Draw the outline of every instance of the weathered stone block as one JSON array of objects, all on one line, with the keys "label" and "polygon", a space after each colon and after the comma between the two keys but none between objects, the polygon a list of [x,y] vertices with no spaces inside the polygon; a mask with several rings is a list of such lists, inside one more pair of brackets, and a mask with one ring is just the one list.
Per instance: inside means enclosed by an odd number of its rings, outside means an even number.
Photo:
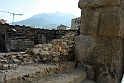
[{"label": "weathered stone block", "polygon": [[124,0],[80,0],[79,3],[79,8],[83,9],[82,10],[81,15],[81,20],[82,22],[80,30],[80,34],[85,35],[93,35],[97,36],[97,35],[101,36],[110,37],[119,37],[123,38],[124,33],[123,35],[124,30],[123,25],[124,25],[123,22],[123,8],[122,1],[124,1]]},{"label": "weathered stone block", "polygon": [[[94,72],[94,76],[93,74],[87,74],[89,75],[88,77],[92,79],[92,78],[98,80],[97,76],[100,77],[100,74],[104,71],[100,72],[99,72],[95,69],[99,69],[101,65],[102,66],[108,67],[108,76],[109,74],[111,78],[118,81],[121,79],[122,69],[122,58],[123,54],[122,47],[123,49],[122,40],[121,38],[114,38],[100,37],[88,36],[84,35],[80,35],[75,38],[75,53],[76,59],[78,63],[84,70],[85,71],[88,73],[90,73],[90,71]],[[113,72],[115,74],[113,77]],[[114,71],[111,71],[112,69]],[[112,72],[112,73],[109,73],[111,72]]]},{"label": "weathered stone block", "polygon": [[19,41],[18,40],[17,45],[24,45],[24,41]]},{"label": "weathered stone block", "polygon": [[3,67],[2,63],[1,62],[0,65],[0,71]]},{"label": "weathered stone block", "polygon": [[17,42],[19,41],[15,40],[10,40],[10,44],[13,45],[17,45]]},{"label": "weathered stone block", "polygon": [[78,4],[79,8],[83,9],[90,8],[95,8],[107,6],[115,6],[120,5],[120,3],[124,0],[80,0]]},{"label": "weathered stone block", "polygon": [[82,22],[80,30],[80,34],[85,35],[97,35],[98,29],[99,13],[99,12],[91,10],[85,10],[87,9],[83,10],[82,9],[81,16],[82,16],[81,19]]},{"label": "weathered stone block", "polygon": [[101,13],[99,19],[100,17],[99,24],[99,28],[98,35],[102,36],[117,37],[122,37],[123,39],[123,29],[124,29],[122,25],[123,23],[122,19],[123,15],[122,17],[122,12],[120,8],[118,7],[107,7],[109,8],[104,8]]},{"label": "weathered stone block", "polygon": [[80,34],[85,35],[101,36],[110,37],[119,37],[123,38],[123,34],[124,30],[123,25],[123,20],[122,9],[119,7],[109,7],[105,8],[90,10],[92,9],[86,9],[82,10],[81,15],[81,20],[82,22],[80,30]]},{"label": "weathered stone block", "polygon": [[92,80],[86,79],[83,81],[79,83],[97,83]]},{"label": "weathered stone block", "polygon": [[29,43],[31,42],[27,41],[24,41],[24,45],[31,45]]}]

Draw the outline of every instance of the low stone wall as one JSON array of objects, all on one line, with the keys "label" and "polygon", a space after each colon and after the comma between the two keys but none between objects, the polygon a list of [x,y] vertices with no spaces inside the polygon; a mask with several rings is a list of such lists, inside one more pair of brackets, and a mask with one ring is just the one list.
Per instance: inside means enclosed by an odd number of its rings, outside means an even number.
[{"label": "low stone wall", "polygon": [[8,53],[1,53],[0,56],[0,69],[2,70],[6,70],[10,69],[11,70],[15,69],[20,65],[27,65],[35,63],[48,62],[46,63],[58,62],[74,60],[74,38],[76,34],[77,33],[71,32],[67,34],[66,33],[64,37],[63,35],[61,39],[55,39],[50,42],[50,44],[38,44],[31,48],[29,48],[24,52],[20,52],[12,53],[14,52]]}]

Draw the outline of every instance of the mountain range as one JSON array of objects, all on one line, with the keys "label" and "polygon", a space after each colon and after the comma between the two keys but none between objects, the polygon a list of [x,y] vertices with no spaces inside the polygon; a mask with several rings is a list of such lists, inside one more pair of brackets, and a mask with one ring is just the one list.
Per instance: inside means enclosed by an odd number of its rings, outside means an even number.
[{"label": "mountain range", "polygon": [[17,25],[22,25],[31,26],[35,26],[39,28],[52,29],[58,28],[56,27],[59,26],[61,24],[65,25],[70,27],[71,25],[71,19],[78,17],[72,14],[68,13],[55,12],[57,13],[43,13],[35,15],[25,20],[19,21],[14,23]]}]

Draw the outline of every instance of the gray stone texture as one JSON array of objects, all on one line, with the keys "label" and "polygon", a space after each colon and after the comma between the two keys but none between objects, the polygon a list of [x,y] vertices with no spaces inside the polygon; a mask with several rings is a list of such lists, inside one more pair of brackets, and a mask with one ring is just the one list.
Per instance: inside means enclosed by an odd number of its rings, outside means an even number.
[{"label": "gray stone texture", "polygon": [[123,24],[123,11],[124,11],[122,7],[123,7],[122,2],[121,4],[122,0],[121,1],[117,0],[80,0],[79,3],[79,8],[83,9],[82,10],[81,15],[81,20],[82,22],[80,32],[83,35],[92,35],[97,36],[114,37],[122,37],[123,39],[123,29],[124,31]]},{"label": "gray stone texture", "polygon": [[80,83],[81,81],[86,79],[87,77],[86,73],[79,69],[73,69],[73,70],[58,74],[54,75],[44,78],[42,78],[37,81],[31,82],[34,83]]},{"label": "gray stone texture", "polygon": [[92,80],[87,79],[81,82],[79,83],[97,83]]},{"label": "gray stone texture", "polygon": [[98,35],[102,36],[117,37],[122,37],[123,39],[123,31],[124,27],[121,25],[123,24],[122,17],[122,11],[120,7],[107,7],[109,8],[104,8],[101,13],[100,15],[99,26]]},{"label": "gray stone texture", "polygon": [[82,10],[81,13],[81,17],[82,25],[81,23],[80,33],[81,35],[76,37],[75,40],[75,52],[77,63],[77,67],[82,69],[87,72],[88,78],[91,79],[95,80],[98,83],[119,83],[120,79],[121,81],[122,73],[122,69],[123,49],[123,45],[124,27],[123,28],[124,24],[124,4],[123,6],[124,0],[79,0],[78,7]]},{"label": "gray stone texture", "polygon": [[[68,81],[80,81],[76,83],[78,83],[86,79],[87,78],[87,74],[83,71],[79,69],[74,69],[75,65],[75,62],[60,62],[62,63],[50,64],[40,64],[26,65],[20,66],[15,70],[0,70],[0,83],[62,83],[62,80],[65,78],[66,78],[66,79],[65,83],[71,83]],[[54,78],[54,74],[55,75],[59,76],[57,77],[61,79],[58,80],[61,80],[61,82],[54,82],[55,81],[57,81],[57,79],[52,80],[52,79],[48,77],[50,76]],[[45,82],[45,78],[46,76],[48,79],[53,81],[53,82]],[[44,81],[41,82],[41,81],[40,80],[42,79],[44,79]],[[34,81],[38,81],[38,79],[40,82],[36,82]],[[64,77],[61,76],[65,75],[64,76]],[[72,82],[75,83],[77,82]]]},{"label": "gray stone texture", "polygon": [[99,17],[99,12],[91,10],[84,9],[83,11],[82,9],[82,13],[81,22],[82,22],[80,30],[80,34],[89,35],[97,35],[98,29],[98,25],[99,21],[98,23],[99,19],[98,21]]},{"label": "gray stone texture", "polygon": [[79,4],[78,2],[79,6],[78,4],[79,8],[83,9],[94,8],[95,8],[107,6],[117,6],[122,4],[124,0],[79,0]]},{"label": "gray stone texture", "polygon": [[122,39],[120,38],[113,38],[101,37],[97,37],[89,35],[80,35],[75,38],[75,49],[76,59],[79,65],[78,68],[82,68],[85,72],[86,70],[89,79],[93,79],[99,83],[117,83],[120,78],[121,80],[122,68],[122,58],[123,54]]}]

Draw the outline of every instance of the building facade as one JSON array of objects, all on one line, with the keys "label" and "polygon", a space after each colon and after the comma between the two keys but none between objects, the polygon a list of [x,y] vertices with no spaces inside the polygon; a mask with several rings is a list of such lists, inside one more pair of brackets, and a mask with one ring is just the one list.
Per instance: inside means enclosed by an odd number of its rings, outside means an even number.
[{"label": "building facade", "polygon": [[6,22],[6,20],[2,19],[0,19],[0,22],[3,24],[7,23]]},{"label": "building facade", "polygon": [[80,28],[81,22],[81,17],[77,17],[79,18],[75,18],[71,20],[71,30],[76,30]]},{"label": "building facade", "polygon": [[62,24],[58,26],[57,29],[58,30],[70,30],[70,27],[66,26]]}]

